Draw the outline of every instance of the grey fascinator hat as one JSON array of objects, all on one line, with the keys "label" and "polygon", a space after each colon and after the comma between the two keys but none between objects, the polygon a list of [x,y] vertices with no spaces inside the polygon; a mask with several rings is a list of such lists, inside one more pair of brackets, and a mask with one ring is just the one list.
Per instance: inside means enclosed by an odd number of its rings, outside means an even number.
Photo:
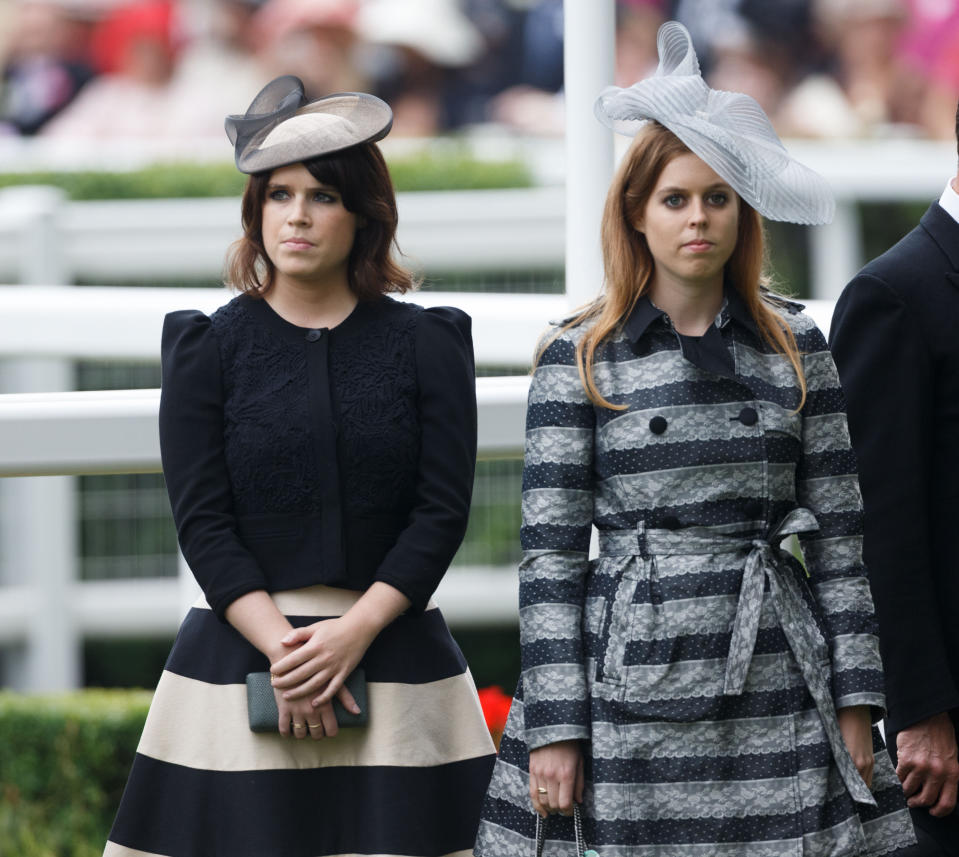
[{"label": "grey fascinator hat", "polygon": [[308,103],[301,80],[291,74],[276,78],[266,85],[254,99],[244,115],[229,115],[225,121],[226,132],[235,149],[236,168],[245,173],[256,173],[326,155],[363,143],[379,141],[389,133],[393,119],[391,108],[381,99],[365,93],[337,93]]},{"label": "grey fascinator hat", "polygon": [[633,136],[651,119],[666,127],[721,177],[753,208],[768,219],[816,226],[830,222],[836,207],[831,189],[822,176],[790,157],[760,105],[748,95],[711,89],[703,79],[688,30],[678,22],[667,22],[660,27],[657,40],[660,62],[654,75],[626,88],[610,86],[601,93],[593,109],[600,122],[619,133]]}]

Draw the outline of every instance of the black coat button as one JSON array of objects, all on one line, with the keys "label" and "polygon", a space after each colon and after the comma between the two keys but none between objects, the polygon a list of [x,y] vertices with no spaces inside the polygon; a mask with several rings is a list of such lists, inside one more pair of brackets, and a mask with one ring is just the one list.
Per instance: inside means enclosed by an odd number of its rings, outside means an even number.
[{"label": "black coat button", "polygon": [[322,330],[318,329],[314,329],[309,331],[306,335],[306,339],[311,342],[318,341],[322,336]]},{"label": "black coat button", "polygon": [[670,515],[664,517],[662,520],[662,527],[669,530],[678,530],[682,525],[679,519],[676,516]]},{"label": "black coat button", "polygon": [[661,416],[654,416],[649,422],[649,427],[652,432],[658,435],[664,433],[667,427],[667,420]]},{"label": "black coat button", "polygon": [[744,407],[739,413],[738,418],[743,425],[752,426],[756,424],[758,420],[758,413],[753,407]]}]

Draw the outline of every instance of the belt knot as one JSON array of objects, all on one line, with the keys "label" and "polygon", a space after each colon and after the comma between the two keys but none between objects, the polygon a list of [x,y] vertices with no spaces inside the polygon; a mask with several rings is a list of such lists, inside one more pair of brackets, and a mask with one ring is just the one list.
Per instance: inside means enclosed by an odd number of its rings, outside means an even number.
[{"label": "belt knot", "polygon": [[840,774],[851,796],[856,802],[876,806],[875,799],[856,769],[840,733],[828,675],[823,674],[822,659],[816,652],[825,654],[826,643],[803,597],[799,584],[777,543],[787,535],[818,531],[818,524],[809,509],[799,508],[791,511],[768,539],[750,539],[751,548],[745,564],[736,613],[733,624],[724,682],[724,694],[737,695],[742,693],[756,643],[764,595],[765,581],[769,582],[770,600],[818,712]]}]

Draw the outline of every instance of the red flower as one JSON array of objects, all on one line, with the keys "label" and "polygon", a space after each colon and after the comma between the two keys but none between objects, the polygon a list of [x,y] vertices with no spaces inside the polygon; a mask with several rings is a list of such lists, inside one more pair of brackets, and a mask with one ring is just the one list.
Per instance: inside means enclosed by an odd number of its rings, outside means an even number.
[{"label": "red flower", "polygon": [[478,690],[478,695],[487,726],[497,748],[504,730],[512,701],[511,697],[503,692],[499,686],[489,686]]}]

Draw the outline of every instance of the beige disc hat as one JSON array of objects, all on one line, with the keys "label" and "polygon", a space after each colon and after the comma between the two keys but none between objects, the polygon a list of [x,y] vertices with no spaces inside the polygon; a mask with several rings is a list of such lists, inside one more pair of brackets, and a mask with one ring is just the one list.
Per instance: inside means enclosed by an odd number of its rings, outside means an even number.
[{"label": "beige disc hat", "polygon": [[290,74],[272,80],[257,95],[244,115],[229,115],[225,121],[226,132],[235,149],[235,163],[242,173],[256,173],[330,154],[362,143],[379,141],[389,133],[393,119],[391,107],[380,99],[367,93],[336,93],[308,103],[300,79]]},{"label": "beige disc hat", "polygon": [[760,105],[748,95],[711,89],[703,79],[688,30],[676,21],[663,24],[658,33],[659,65],[654,75],[625,88],[612,86],[601,92],[593,111],[602,123],[619,133],[634,136],[647,121],[654,120],[672,131],[686,146],[724,179],[745,201],[767,219],[813,225],[830,223],[835,209],[834,195],[824,177],[790,157]]}]

